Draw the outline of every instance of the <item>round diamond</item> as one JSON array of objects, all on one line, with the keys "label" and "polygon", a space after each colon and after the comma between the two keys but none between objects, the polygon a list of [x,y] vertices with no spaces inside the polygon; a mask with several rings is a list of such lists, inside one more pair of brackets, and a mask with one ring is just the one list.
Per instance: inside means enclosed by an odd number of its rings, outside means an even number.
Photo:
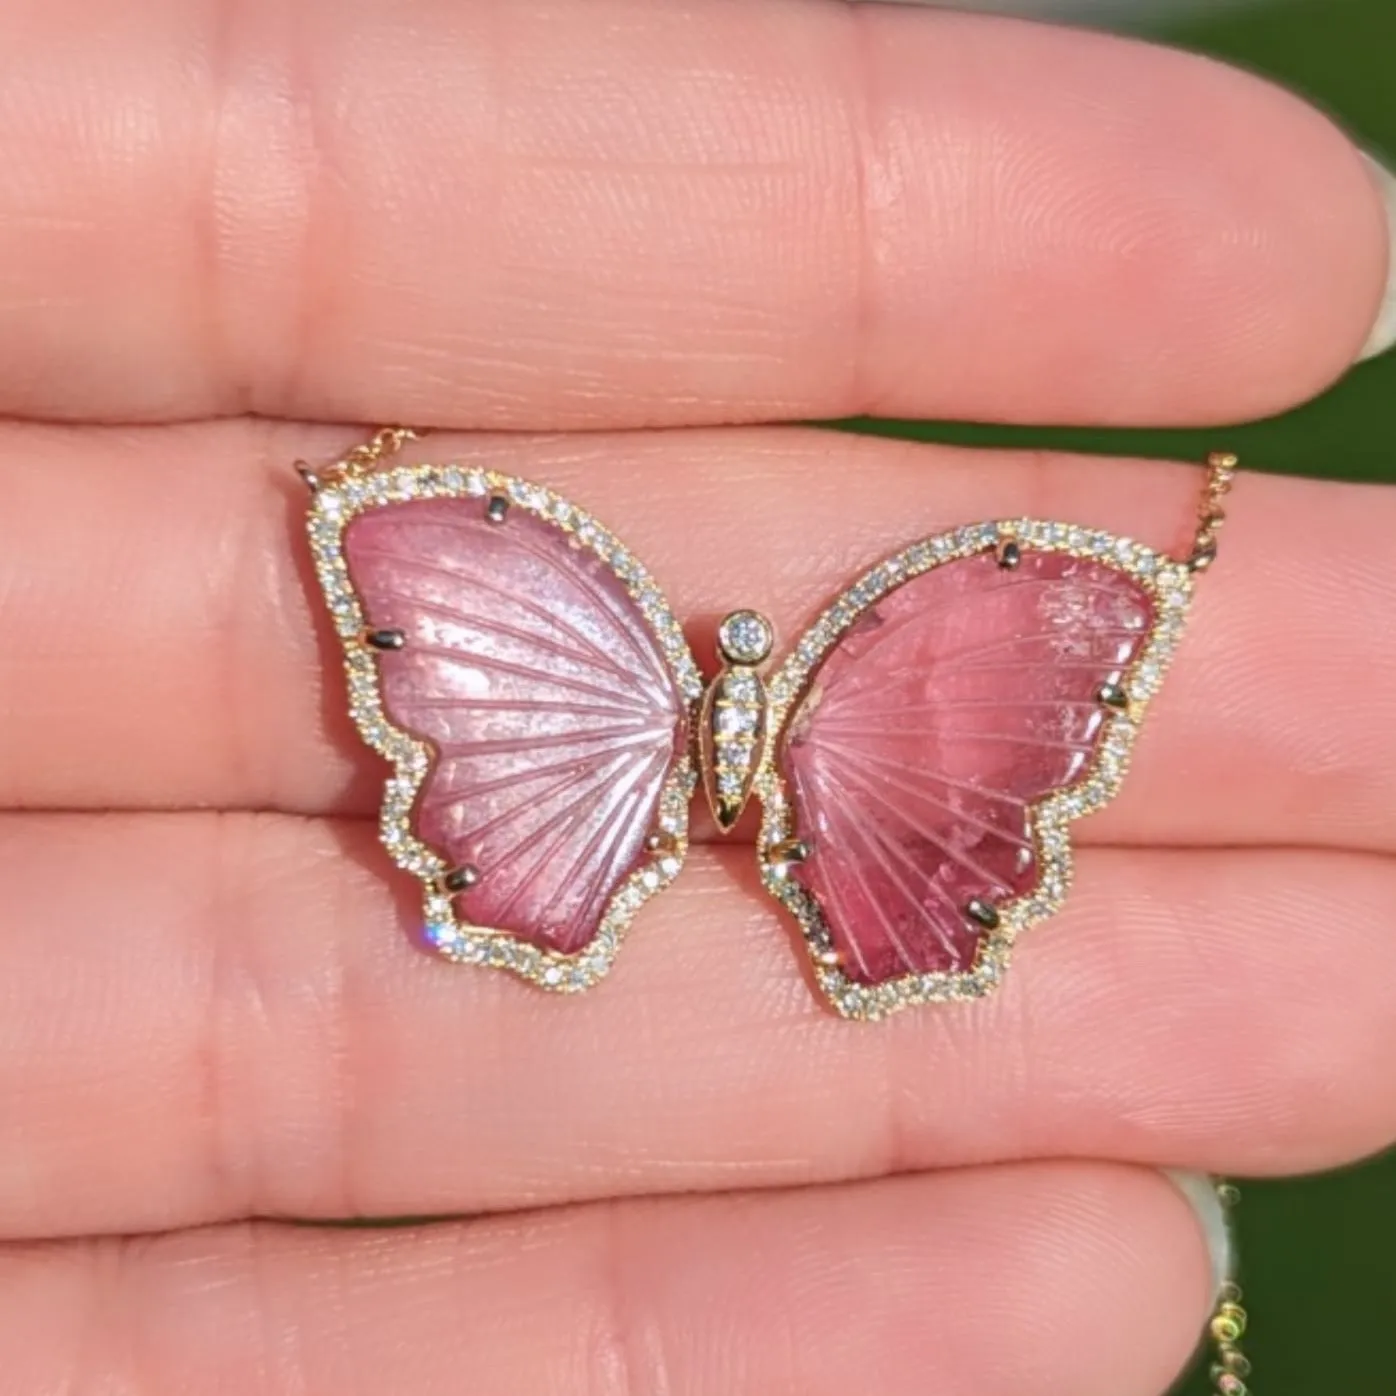
[{"label": "round diamond", "polygon": [[758,704],[760,697],[760,692],[756,678],[752,674],[742,673],[727,675],[722,684],[722,696],[730,702],[746,704]]},{"label": "round diamond", "polygon": [[719,705],[716,713],[715,728],[720,737],[729,737],[756,733],[759,721],[759,710],[748,707]]},{"label": "round diamond", "polygon": [[426,939],[431,946],[440,950],[445,950],[454,948],[459,938],[456,930],[453,925],[446,923],[433,922],[427,924],[425,928]]},{"label": "round diamond", "polygon": [[718,794],[724,799],[731,800],[737,800],[742,796],[744,787],[743,777],[738,773],[724,770],[719,773],[717,783]]},{"label": "round diamond", "polygon": [[728,614],[719,625],[718,641],[725,658],[734,663],[759,664],[769,655],[773,642],[772,626],[765,617],[754,611],[744,610]]}]

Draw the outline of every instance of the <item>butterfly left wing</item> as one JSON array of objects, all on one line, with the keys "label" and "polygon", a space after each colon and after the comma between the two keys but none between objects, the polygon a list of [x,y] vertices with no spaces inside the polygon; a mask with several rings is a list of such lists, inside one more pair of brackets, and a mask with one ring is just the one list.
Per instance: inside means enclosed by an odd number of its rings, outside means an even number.
[{"label": "butterfly left wing", "polygon": [[1123,538],[1065,525],[1020,520],[973,526],[918,543],[865,575],[820,617],[770,683],[769,742],[755,789],[763,804],[763,874],[768,888],[798,916],[823,991],[847,1017],[876,1017],[908,1003],[981,995],[998,982],[1017,932],[1059,908],[1071,874],[1067,822],[1104,804],[1117,791],[1140,720],[1179,635],[1193,588],[1188,568]]},{"label": "butterfly left wing", "polygon": [[638,906],[677,874],[686,850],[688,799],[696,782],[687,748],[692,706],[702,690],[696,667],[664,599],[640,563],[593,518],[542,486],[475,468],[424,465],[337,479],[312,497],[309,527],[320,579],[344,647],[353,715],[366,742],[394,764],[381,815],[382,840],[397,863],[423,881],[426,942],[446,958],[507,968],[547,988],[582,989],[605,973]]}]

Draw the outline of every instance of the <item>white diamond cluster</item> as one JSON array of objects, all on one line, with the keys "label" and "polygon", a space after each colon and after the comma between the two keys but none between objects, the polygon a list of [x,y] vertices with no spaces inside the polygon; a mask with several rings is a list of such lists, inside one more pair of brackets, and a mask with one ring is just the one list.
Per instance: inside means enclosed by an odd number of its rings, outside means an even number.
[{"label": "white diamond cluster", "polygon": [[451,464],[424,464],[359,475],[329,476],[312,495],[306,523],[317,576],[344,653],[350,712],[364,741],[394,766],[385,784],[379,836],[396,865],[420,878],[424,888],[425,942],[445,959],[505,969],[552,991],[575,992],[593,985],[606,974],[639,907],[676,877],[688,852],[688,805],[698,783],[694,763],[687,754],[677,759],[662,790],[658,821],[665,845],[620,885],[607,904],[596,936],[583,950],[569,956],[531,944],[503,930],[474,926],[457,919],[451,897],[439,891],[437,880],[448,870],[442,858],[413,835],[410,815],[431,761],[431,748],[394,726],[384,712],[375,650],[362,640],[366,619],[349,575],[343,547],[345,529],[358,514],[413,500],[439,498],[503,498],[554,525],[576,545],[594,553],[626,586],[660,645],[679,690],[688,704],[690,725],[695,724],[704,686],[696,664],[667,602],[650,575],[618,539],[588,514],[543,486],[492,471]]},{"label": "white diamond cluster", "polygon": [[[992,991],[1001,980],[1019,933],[1060,910],[1073,876],[1069,822],[1102,807],[1118,792],[1149,700],[1156,694],[1184,627],[1195,584],[1186,566],[1126,538],[1067,524],[1021,519],[971,525],[920,541],[868,571],[827,607],[770,680],[766,749],[753,787],[764,809],[758,846],[764,885],[798,920],[819,986],[837,1012],[851,1019],[877,1020],[900,1008],[930,1002],[975,1000]],[[1153,620],[1137,658],[1123,678],[1129,706],[1106,720],[1093,762],[1080,781],[1042,800],[1030,811],[1039,877],[1032,891],[999,907],[1000,924],[983,936],[975,966],[965,973],[911,974],[871,986],[859,983],[840,972],[833,943],[818,903],[789,874],[791,869],[773,851],[797,835],[795,812],[777,764],[780,737],[786,721],[825,654],[858,618],[899,585],[944,563],[994,550],[1009,540],[1038,551],[1062,553],[1106,565],[1141,582],[1153,602]]]},{"label": "white diamond cluster", "polygon": [[728,614],[720,624],[718,635],[719,645],[726,658],[736,665],[759,665],[770,653],[774,638],[770,622],[760,613],[748,609]]},{"label": "white diamond cluster", "polygon": [[714,701],[711,716],[714,791],[723,806],[739,807],[746,797],[760,753],[758,746],[765,704],[764,690],[756,672],[750,668],[738,667],[724,671],[715,681]]}]

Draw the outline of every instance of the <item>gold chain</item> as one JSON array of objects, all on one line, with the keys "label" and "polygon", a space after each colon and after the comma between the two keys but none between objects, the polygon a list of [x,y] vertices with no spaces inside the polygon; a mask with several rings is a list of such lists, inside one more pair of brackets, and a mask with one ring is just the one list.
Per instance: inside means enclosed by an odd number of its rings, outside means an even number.
[{"label": "gold chain", "polygon": [[387,427],[376,430],[369,439],[347,450],[324,472],[316,472],[304,459],[294,462],[295,469],[312,492],[320,489],[325,482],[363,475],[385,460],[397,454],[406,443],[420,438],[422,432],[406,427]]},{"label": "gold chain", "polygon": [[[1251,1372],[1251,1364],[1239,1344],[1248,1326],[1248,1315],[1243,1303],[1243,1292],[1233,1278],[1229,1277],[1222,1286],[1216,1307],[1209,1325],[1209,1333],[1215,1349],[1215,1357],[1210,1373],[1217,1396],[1250,1396],[1246,1380]],[[1216,1184],[1218,1199],[1225,1210],[1233,1210],[1240,1200],[1239,1189],[1229,1182],[1220,1181]]]},{"label": "gold chain", "polygon": [[[1223,502],[1232,485],[1239,461],[1233,452],[1213,452],[1205,459],[1206,475],[1198,507],[1197,523],[1187,564],[1195,572],[1205,571],[1216,559],[1218,547],[1217,534],[1226,520]],[[413,428],[394,426],[377,429],[369,439],[351,448],[339,457],[332,468],[334,473],[342,477],[360,475],[397,454],[407,442],[419,439],[423,433]],[[306,475],[309,468],[301,468],[301,474]]]},{"label": "gold chain", "polygon": [[1206,476],[1198,509],[1198,518],[1191,551],[1186,564],[1195,572],[1205,571],[1215,561],[1218,547],[1217,533],[1223,525],[1226,517],[1222,504],[1231,487],[1238,464],[1238,456],[1228,452],[1213,452],[1206,459]]},{"label": "gold chain", "polygon": [[335,466],[342,475],[351,476],[367,472],[384,460],[397,454],[407,442],[419,439],[420,433],[415,429],[404,427],[385,427],[375,431],[370,439],[353,447],[338,459]]}]

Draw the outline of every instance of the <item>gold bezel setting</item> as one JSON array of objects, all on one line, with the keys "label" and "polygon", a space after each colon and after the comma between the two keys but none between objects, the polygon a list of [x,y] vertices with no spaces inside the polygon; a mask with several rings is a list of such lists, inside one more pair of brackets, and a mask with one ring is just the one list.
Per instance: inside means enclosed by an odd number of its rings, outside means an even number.
[{"label": "gold bezel setting", "polygon": [[572,955],[545,949],[511,931],[470,925],[457,917],[451,897],[439,888],[448,867],[444,859],[412,834],[411,817],[418,793],[431,767],[432,747],[394,725],[384,712],[376,651],[365,637],[366,613],[351,580],[343,545],[347,525],[365,512],[423,499],[505,499],[556,527],[572,544],[594,553],[627,589],[658,644],[684,703],[690,732],[694,731],[704,683],[666,599],[646,569],[614,535],[590,515],[548,488],[492,470],[442,463],[328,476],[312,492],[306,523],[317,577],[343,651],[351,715],[364,743],[391,763],[380,815],[380,840],[397,866],[417,877],[423,886],[424,940],[439,956],[452,961],[506,970],[543,988],[564,993],[586,990],[606,975],[639,908],[678,876],[688,850],[689,808],[698,780],[691,754],[680,754],[665,779],[658,812],[659,848],[615,889],[605,908],[595,938]]},{"label": "gold bezel setting", "polygon": [[[1073,875],[1069,823],[1104,806],[1119,791],[1148,703],[1156,695],[1184,627],[1195,583],[1188,566],[1124,537],[1075,525],[1026,518],[967,525],[918,541],[864,573],[823,611],[769,681],[765,748],[753,789],[763,807],[757,852],[764,886],[796,918],[819,988],[837,1013],[849,1019],[877,1020],[898,1009],[924,1003],[973,1000],[989,994],[999,984],[1021,931],[1056,914],[1063,903]],[[974,966],[969,971],[910,974],[869,986],[850,978],[838,968],[836,951],[817,900],[791,874],[791,865],[774,854],[799,836],[793,808],[778,762],[785,726],[826,654],[855,622],[897,587],[946,563],[992,551],[1009,542],[1034,551],[1060,553],[1109,566],[1142,584],[1154,606],[1144,644],[1123,679],[1128,706],[1107,716],[1091,762],[1081,779],[1031,806],[1030,820],[1039,876],[1031,891],[998,907],[999,925],[984,934]]]}]

